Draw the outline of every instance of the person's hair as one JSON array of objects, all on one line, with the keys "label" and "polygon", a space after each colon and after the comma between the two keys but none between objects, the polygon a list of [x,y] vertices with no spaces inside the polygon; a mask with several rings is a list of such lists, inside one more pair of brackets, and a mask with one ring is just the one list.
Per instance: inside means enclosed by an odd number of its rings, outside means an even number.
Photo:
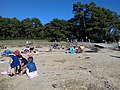
[{"label": "person's hair", "polygon": [[33,57],[29,57],[28,60],[28,62],[33,62]]},{"label": "person's hair", "polygon": [[20,55],[19,54],[18,58],[22,58],[24,56]]}]

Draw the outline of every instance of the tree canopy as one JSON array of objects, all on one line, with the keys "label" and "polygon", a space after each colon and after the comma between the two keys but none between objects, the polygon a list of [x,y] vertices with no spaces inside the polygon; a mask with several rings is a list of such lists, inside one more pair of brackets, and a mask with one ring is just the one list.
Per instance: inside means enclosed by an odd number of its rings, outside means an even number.
[{"label": "tree canopy", "polygon": [[100,39],[105,39],[109,41],[112,41],[120,39],[120,15],[117,14],[117,13],[105,8],[98,6],[93,2],[92,2],[88,4],[83,4],[80,2],[76,2],[78,3],[73,4],[73,8],[71,11],[73,12],[74,16],[68,20],[59,19],[57,18],[53,18],[53,20],[44,25],[43,26],[41,22],[38,18],[32,17],[34,18],[26,18],[22,20],[19,20],[15,17],[11,18],[7,18],[0,16],[0,38],[3,39],[7,38],[8,39],[13,38],[11,39],[24,38],[31,38],[35,39],[36,38],[41,39],[45,39],[60,38],[63,40],[67,39],[65,38],[72,39],[85,40],[87,36],[87,38],[92,40],[102,38]]}]

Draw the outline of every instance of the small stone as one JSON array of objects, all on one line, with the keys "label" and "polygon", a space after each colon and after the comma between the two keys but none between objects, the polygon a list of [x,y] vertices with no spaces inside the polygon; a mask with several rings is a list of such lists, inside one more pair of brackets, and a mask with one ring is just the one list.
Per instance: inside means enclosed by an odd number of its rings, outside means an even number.
[{"label": "small stone", "polygon": [[85,59],[89,59],[91,57],[85,57]]},{"label": "small stone", "polygon": [[90,73],[92,72],[90,71],[89,71]]}]

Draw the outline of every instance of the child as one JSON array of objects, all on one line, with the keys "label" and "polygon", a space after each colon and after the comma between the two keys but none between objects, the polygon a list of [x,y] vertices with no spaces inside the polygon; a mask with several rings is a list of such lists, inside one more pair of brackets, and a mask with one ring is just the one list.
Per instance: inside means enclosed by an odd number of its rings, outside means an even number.
[{"label": "child", "polygon": [[15,50],[14,53],[18,58],[20,54],[20,51],[19,50]]},{"label": "child", "polygon": [[70,49],[70,54],[75,54],[75,50],[72,46]]},{"label": "child", "polygon": [[80,52],[83,53],[84,47],[85,49],[84,45],[80,45]]},{"label": "child", "polygon": [[20,71],[18,72],[21,72],[24,68],[24,67],[28,62],[21,54],[19,57],[20,63],[21,61],[20,66]]},{"label": "child", "polygon": [[26,71],[27,76],[31,78],[38,76],[37,75],[37,70],[36,65],[33,61],[33,57],[29,57],[28,59],[28,63],[23,67],[25,67],[21,74],[22,74]]},{"label": "child", "polygon": [[16,54],[15,51],[13,57],[12,55],[9,63],[12,71],[13,71],[11,75],[9,76],[11,76],[15,75],[16,77],[16,74],[20,71],[18,71],[20,67],[20,63],[19,59]]}]

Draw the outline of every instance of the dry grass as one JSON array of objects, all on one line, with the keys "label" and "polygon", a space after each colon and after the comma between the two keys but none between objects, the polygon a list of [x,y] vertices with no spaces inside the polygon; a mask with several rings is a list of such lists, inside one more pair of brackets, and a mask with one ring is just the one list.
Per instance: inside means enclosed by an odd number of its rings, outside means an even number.
[{"label": "dry grass", "polygon": [[53,44],[57,43],[63,46],[64,45],[77,45],[77,43],[61,42],[50,42],[43,40],[0,40],[0,45],[9,46],[22,46],[26,45],[26,41],[31,41],[32,43],[32,45],[37,45],[35,46],[39,45],[37,46],[43,46],[41,45],[46,46],[55,45]]}]

